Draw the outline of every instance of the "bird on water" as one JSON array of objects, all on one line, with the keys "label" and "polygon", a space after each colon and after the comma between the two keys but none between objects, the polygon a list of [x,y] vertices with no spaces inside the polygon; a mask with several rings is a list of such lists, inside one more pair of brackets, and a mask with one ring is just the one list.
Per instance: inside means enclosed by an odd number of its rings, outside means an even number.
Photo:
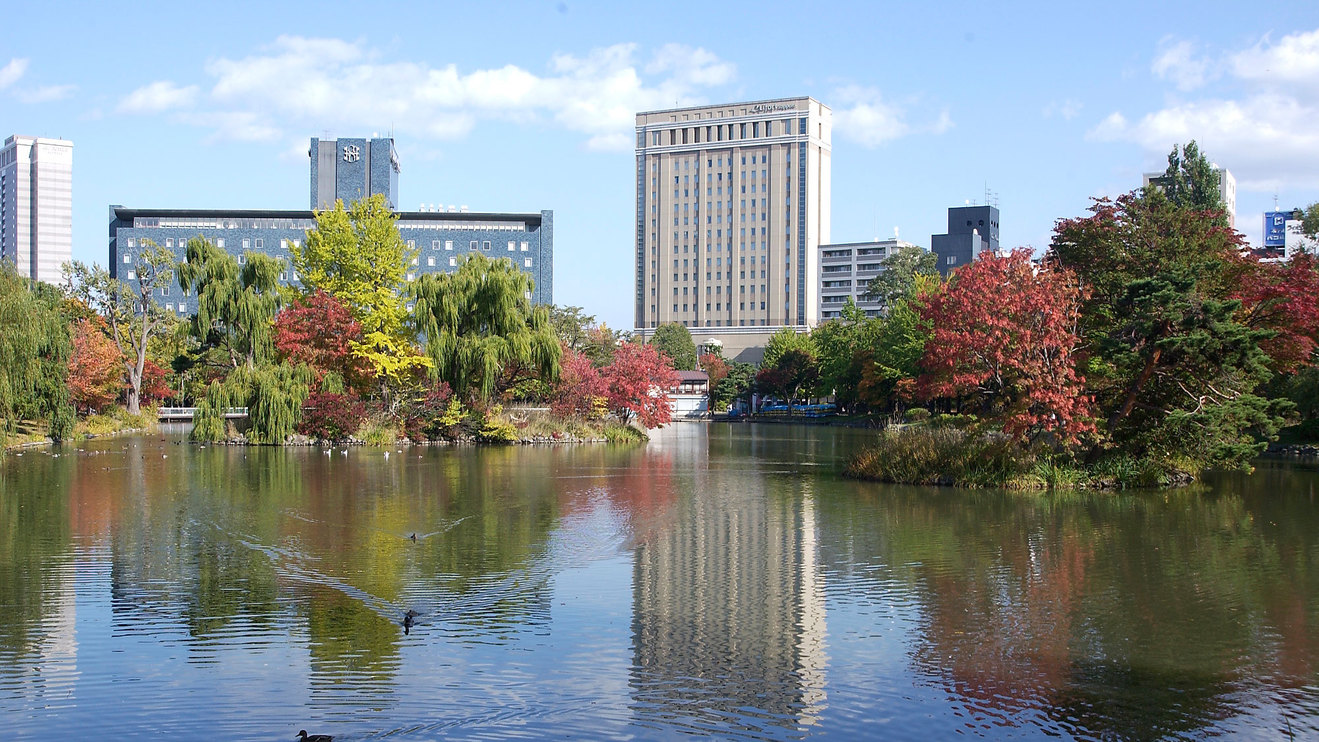
[{"label": "bird on water", "polygon": [[405,635],[410,635],[410,629],[415,623],[414,619],[421,614],[411,609],[404,614],[403,626],[405,629]]},{"label": "bird on water", "polygon": [[332,735],[320,734],[309,735],[305,730],[300,730],[297,737],[303,742],[332,742],[333,738]]}]

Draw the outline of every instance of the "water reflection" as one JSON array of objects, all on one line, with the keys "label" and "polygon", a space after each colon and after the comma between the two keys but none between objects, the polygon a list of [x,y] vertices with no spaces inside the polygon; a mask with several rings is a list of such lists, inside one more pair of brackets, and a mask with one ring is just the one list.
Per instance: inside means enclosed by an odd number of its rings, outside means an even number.
[{"label": "water reflection", "polygon": [[[728,476],[726,471],[711,466],[705,451],[704,428],[683,430],[663,440],[685,443],[691,448],[682,459],[688,470],[668,487],[674,491],[668,528],[650,533],[635,545],[633,574],[633,696],[639,721],[656,728],[676,728],[698,733],[716,733],[731,726],[749,733],[772,725],[796,730],[816,724],[825,699],[823,672],[825,615],[815,564],[815,527],[813,499],[775,491],[770,479]],[[672,478],[668,472],[652,471],[652,477],[666,483]]]},{"label": "water reflection", "polygon": [[277,449],[188,446],[171,435],[108,440],[0,460],[0,715],[17,721],[16,737],[141,736],[162,730],[212,739],[289,738],[298,728],[325,729],[346,738],[533,737],[649,738],[686,734],[754,738],[984,735],[1119,738],[1319,735],[1319,475],[1310,464],[1265,464],[1255,476],[1223,475],[1192,491],[1039,495],[888,487],[840,480],[836,468],[867,433],[783,426],[679,425],[643,449],[597,446],[526,448]]}]

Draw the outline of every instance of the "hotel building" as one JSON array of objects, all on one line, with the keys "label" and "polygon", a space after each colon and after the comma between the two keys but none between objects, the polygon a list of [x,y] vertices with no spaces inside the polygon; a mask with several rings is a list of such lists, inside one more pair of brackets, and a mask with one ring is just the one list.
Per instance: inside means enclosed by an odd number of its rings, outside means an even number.
[{"label": "hotel building", "polygon": [[13,265],[19,276],[56,284],[62,280],[62,266],[72,260],[72,177],[73,143],[65,140],[16,136],[7,137],[0,153],[0,259]]},{"label": "hotel building", "polygon": [[[184,259],[188,239],[200,236],[244,261],[246,253],[264,253],[284,259],[288,265],[279,281],[292,286],[300,280],[292,267],[290,248],[303,245],[307,231],[315,227],[315,211],[285,210],[138,209],[115,205],[110,207],[109,258],[111,275],[128,282],[136,279],[136,260],[146,240],[173,251],[177,259]],[[455,271],[463,255],[478,253],[491,258],[506,258],[535,281],[531,299],[534,304],[553,304],[553,211],[533,213],[472,213],[465,207],[426,207],[414,212],[396,212],[399,234],[410,250],[417,250],[405,277],[409,282],[424,274]],[[348,203],[380,192],[393,209],[396,202],[399,166],[392,139],[313,140],[309,154],[311,161],[311,208],[332,208],[337,198]],[[176,286],[164,288],[157,300],[166,310],[184,315],[196,312],[196,297],[183,294]]]},{"label": "hotel building", "polygon": [[829,241],[830,224],[831,110],[814,99],[805,97],[685,108],[641,113],[636,116],[636,147],[635,320],[637,336],[648,338],[661,323],[680,322],[702,341],[708,336],[721,341],[729,357],[755,361],[769,336],[784,325],[805,330],[818,322],[818,246]]}]

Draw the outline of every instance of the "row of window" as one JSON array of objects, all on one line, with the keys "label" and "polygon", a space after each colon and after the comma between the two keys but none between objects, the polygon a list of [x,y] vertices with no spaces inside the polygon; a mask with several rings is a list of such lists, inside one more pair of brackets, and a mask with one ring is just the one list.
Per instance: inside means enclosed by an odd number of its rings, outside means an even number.
[{"label": "row of window", "polygon": [[[793,131],[792,119],[784,119],[780,121],[773,120],[677,128],[651,132],[650,142],[651,146],[705,143],[754,139],[779,135],[791,135]],[[797,128],[800,133],[806,133],[806,119],[801,117]]]}]

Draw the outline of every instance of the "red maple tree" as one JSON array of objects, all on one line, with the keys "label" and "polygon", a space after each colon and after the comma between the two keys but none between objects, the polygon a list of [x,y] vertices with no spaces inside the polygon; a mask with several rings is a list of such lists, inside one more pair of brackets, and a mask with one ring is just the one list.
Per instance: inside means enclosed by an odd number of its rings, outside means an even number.
[{"label": "red maple tree", "polygon": [[369,371],[362,360],[352,355],[352,343],[362,339],[362,327],[340,300],[319,289],[304,297],[300,297],[276,316],[274,323],[274,342],[278,356],[295,364],[304,362],[315,371],[318,382],[329,371],[340,373],[349,386],[359,388],[369,380]]},{"label": "red maple tree", "polygon": [[117,399],[123,386],[124,369],[120,352],[104,330],[104,321],[97,317],[90,319],[80,319],[72,324],[72,351],[68,364],[69,372],[67,380],[71,400],[78,411],[101,412]]},{"label": "red maple tree", "polygon": [[556,415],[589,418],[597,414],[598,409],[597,405],[605,403],[608,398],[605,379],[600,369],[596,368],[585,354],[571,349],[565,345],[560,363],[560,375],[554,387],[551,403],[551,409]]},{"label": "red maple tree", "polygon": [[606,399],[609,408],[624,421],[630,421],[634,415],[646,428],[656,428],[671,421],[671,402],[668,392],[678,384],[678,374],[670,367],[668,358],[650,344],[624,343],[617,347],[611,364],[603,369]]},{"label": "red maple tree", "polygon": [[174,396],[174,391],[170,387],[168,381],[168,373],[165,368],[148,358],[144,363],[141,387],[139,391],[140,402],[148,405],[158,403]]},{"label": "red maple tree", "polygon": [[923,397],[978,398],[982,411],[999,419],[1005,432],[1023,441],[1048,431],[1064,442],[1076,443],[1080,435],[1094,430],[1090,399],[1084,392],[1083,380],[1075,367],[1079,343],[1077,324],[1083,293],[1069,271],[1058,266],[1033,266],[1028,249],[1019,249],[1006,256],[987,255],[962,269],[921,307],[922,318],[932,323],[933,331],[921,361],[924,372],[919,382]]},{"label": "red maple tree", "polygon": [[1232,295],[1242,301],[1243,322],[1250,327],[1271,330],[1276,334],[1262,342],[1261,346],[1269,356],[1275,369],[1284,373],[1292,372],[1312,363],[1319,338],[1319,262],[1309,253],[1300,253],[1284,263],[1264,262],[1249,254],[1243,256],[1238,288]]}]

